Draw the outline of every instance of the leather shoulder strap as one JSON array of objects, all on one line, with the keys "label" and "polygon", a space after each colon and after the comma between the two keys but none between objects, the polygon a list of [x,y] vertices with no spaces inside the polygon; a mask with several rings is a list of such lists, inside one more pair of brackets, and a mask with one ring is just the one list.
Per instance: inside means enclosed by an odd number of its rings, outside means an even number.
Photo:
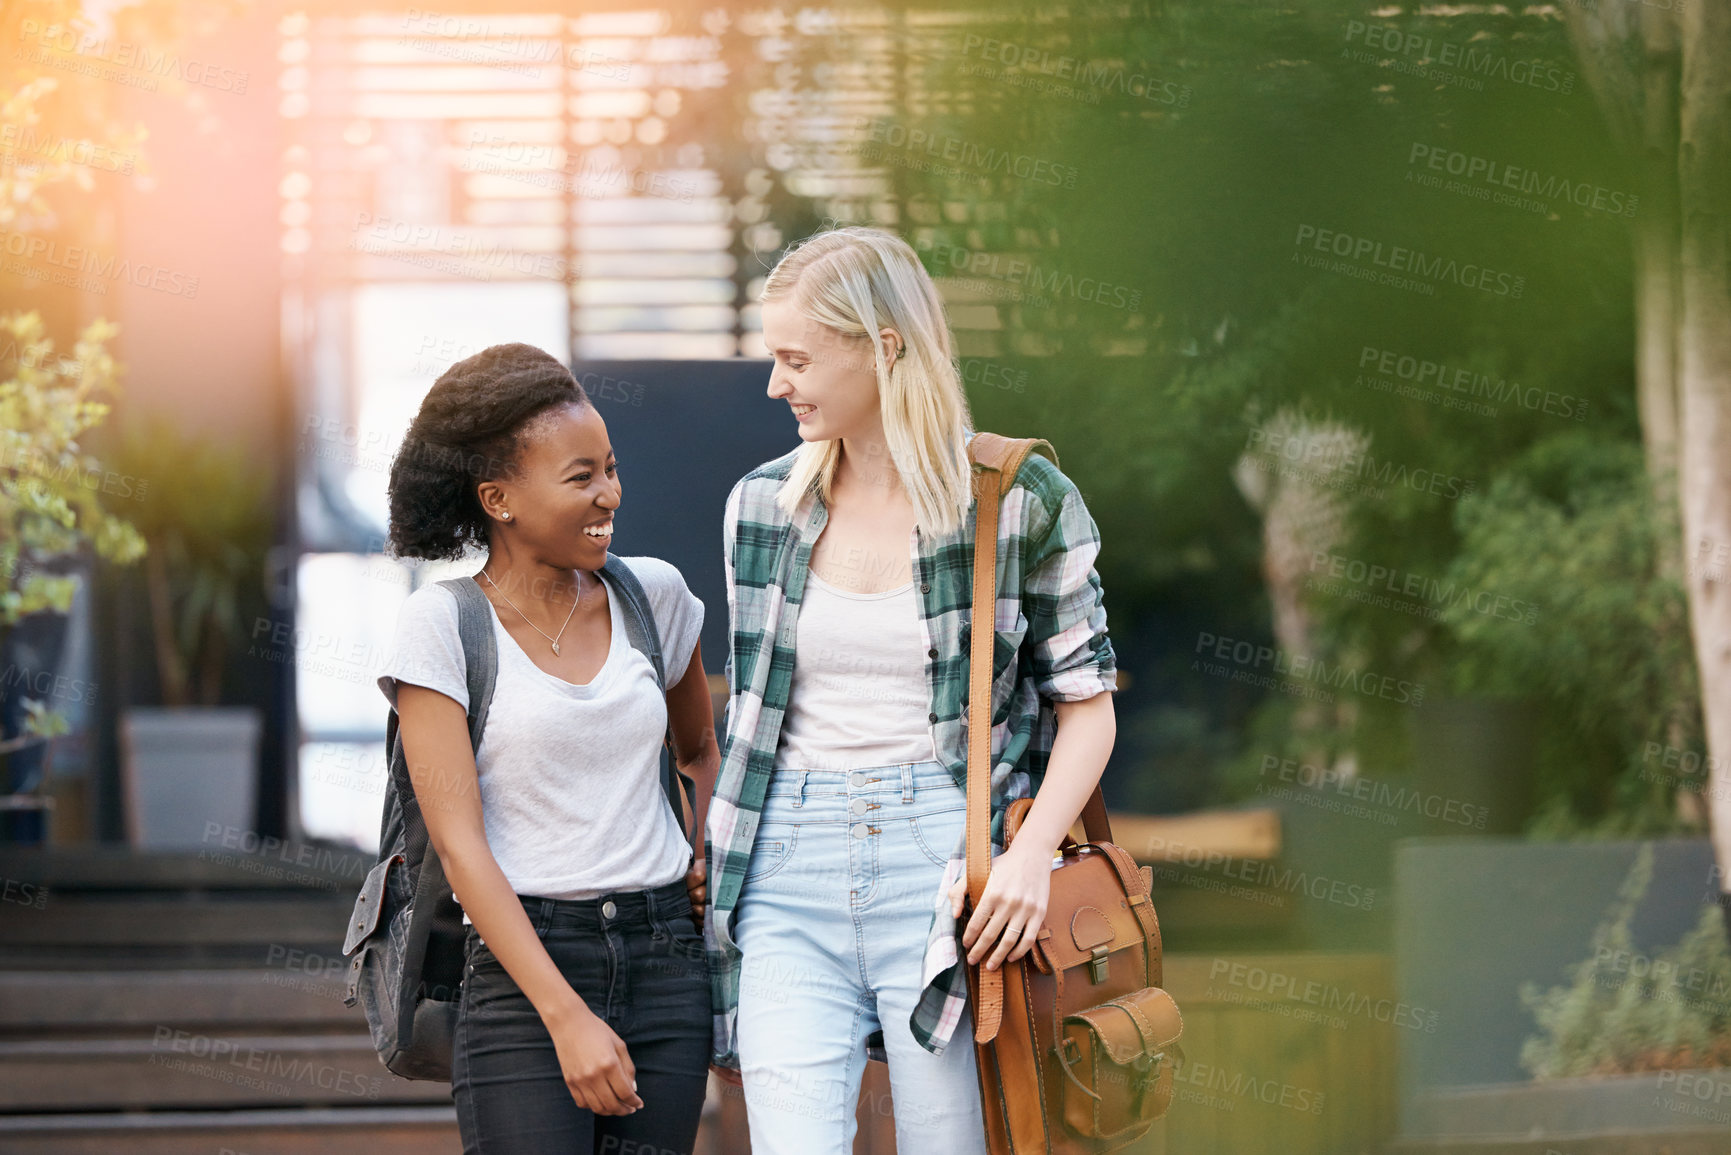
[{"label": "leather shoulder strap", "polygon": [[1056,451],[1047,440],[1036,438],[1011,438],[987,432],[975,432],[968,444],[970,462],[976,466],[996,471],[1003,478],[999,492],[1006,491],[1029,452],[1037,451],[1057,465],[1058,461]]},{"label": "leather shoulder strap", "polygon": [[[970,912],[980,903],[990,870],[991,774],[991,690],[995,629],[997,540],[1001,498],[1030,451],[1041,444],[1055,463],[1056,455],[1050,444],[1039,439],[1016,439],[976,431],[968,442],[976,510],[970,640],[966,806],[966,878]],[[975,968],[977,998],[974,1013],[976,1043],[987,1043],[997,1035],[1003,1012],[1003,971]]]},{"label": "leather shoulder strap", "polygon": [[[970,910],[979,904],[990,872],[991,772],[991,688],[995,631],[997,540],[1001,500],[1030,452],[1039,451],[1057,465],[1056,451],[1045,439],[1008,437],[976,431],[968,442],[976,502],[975,539],[970,637],[966,819],[967,886]],[[988,1044],[998,1034],[1003,1012],[1003,972],[975,968],[975,1041]],[[1089,841],[1110,842],[1110,831],[1102,793],[1096,785],[1081,814]]]}]

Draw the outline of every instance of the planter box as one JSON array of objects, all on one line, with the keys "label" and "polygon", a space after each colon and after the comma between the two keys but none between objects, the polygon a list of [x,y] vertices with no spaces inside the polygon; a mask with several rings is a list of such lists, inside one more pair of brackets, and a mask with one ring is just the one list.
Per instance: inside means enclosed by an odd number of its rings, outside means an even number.
[{"label": "planter box", "polygon": [[[1591,955],[1591,939],[1642,845],[1638,842],[1542,843],[1496,838],[1402,841],[1396,851],[1396,975],[1402,1000],[1438,1011],[1435,1030],[1401,1031],[1401,1140],[1419,1143],[1525,1137],[1720,1129],[1731,1135],[1731,1071],[1649,1074],[1533,1082],[1519,1063],[1521,1045],[1539,1029],[1518,993],[1525,982],[1546,988],[1567,982],[1566,970]],[[1630,925],[1635,949],[1650,954],[1673,944],[1694,925],[1717,891],[1711,847],[1705,839],[1655,840],[1653,880]],[[1707,1088],[1706,1101],[1691,1097]]]},{"label": "planter box", "polygon": [[1731,1069],[1570,1078],[1529,1083],[1441,1088],[1424,1092],[1413,1100],[1405,1120],[1409,1138],[1460,1136],[1462,1121],[1470,1120],[1477,1136],[1499,1135],[1557,1139],[1617,1132],[1651,1134],[1677,1130],[1717,1129],[1731,1137]]},{"label": "planter box", "polygon": [[152,850],[195,849],[206,845],[209,824],[249,831],[254,826],[262,719],[259,710],[249,707],[199,707],[195,708],[134,708],[123,713],[121,738],[129,840],[135,848]]}]

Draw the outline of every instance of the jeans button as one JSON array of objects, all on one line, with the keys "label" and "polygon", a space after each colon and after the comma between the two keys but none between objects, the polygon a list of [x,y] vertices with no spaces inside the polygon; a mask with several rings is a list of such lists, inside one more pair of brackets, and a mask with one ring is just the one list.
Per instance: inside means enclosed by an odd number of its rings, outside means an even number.
[{"label": "jeans button", "polygon": [[856,823],[851,828],[850,832],[852,837],[856,839],[864,839],[867,835],[867,827],[862,823]]},{"label": "jeans button", "polygon": [[615,903],[610,900],[604,902],[601,908],[601,912],[605,918],[611,919],[617,915],[617,909]]},{"label": "jeans button", "polygon": [[863,772],[857,771],[850,774],[849,782],[851,786],[857,788],[866,785],[866,777]]},{"label": "jeans button", "polygon": [[862,815],[867,811],[868,805],[866,801],[862,798],[855,798],[850,805],[850,812],[856,816]]}]

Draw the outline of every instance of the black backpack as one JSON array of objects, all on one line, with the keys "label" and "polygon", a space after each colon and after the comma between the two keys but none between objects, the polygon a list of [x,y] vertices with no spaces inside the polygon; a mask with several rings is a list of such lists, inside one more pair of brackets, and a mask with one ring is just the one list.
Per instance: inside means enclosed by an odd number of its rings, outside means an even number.
[{"label": "black backpack", "polygon": [[[386,785],[378,862],[364,881],[347,928],[342,954],[352,957],[345,1006],[362,1005],[378,1055],[390,1072],[407,1079],[449,1081],[464,962],[466,925],[429,837],[406,765],[394,709],[387,718],[386,737],[390,771]],[[493,610],[480,586],[468,576],[439,582],[456,595],[468,690],[468,721],[472,749],[479,749],[498,669]],[[610,552],[599,574],[607,582],[610,595],[620,597],[629,643],[649,659],[664,694],[667,686],[659,635],[642,585],[619,558]],[[671,729],[662,746],[660,773],[664,792],[682,831],[690,840],[680,799],[690,800],[693,784],[670,760]]]}]

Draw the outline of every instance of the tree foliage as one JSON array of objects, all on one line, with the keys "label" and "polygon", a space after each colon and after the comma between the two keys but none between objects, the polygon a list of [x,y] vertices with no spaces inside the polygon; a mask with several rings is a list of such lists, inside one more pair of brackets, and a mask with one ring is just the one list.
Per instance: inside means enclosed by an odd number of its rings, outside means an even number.
[{"label": "tree foliage", "polygon": [[[1372,482],[1356,491],[1336,554],[1437,590],[1467,586],[1538,607],[1533,622],[1478,612],[1433,592],[1392,607],[1346,592],[1308,594],[1315,656],[1399,675],[1449,695],[1530,701],[1547,829],[1617,828],[1611,812],[1636,804],[1624,827],[1674,827],[1670,795],[1639,776],[1644,742],[1699,743],[1691,660],[1680,638],[1678,591],[1660,580],[1643,521],[1632,363],[1629,231],[1644,187],[1598,117],[1557,7],[1396,7],[1325,0],[1279,8],[1228,3],[1126,3],[977,12],[945,23],[904,20],[898,98],[863,128],[886,160],[877,193],[856,184],[814,200],[813,217],[892,224],[920,250],[957,307],[962,356],[1025,370],[1026,389],[971,388],[979,426],[1052,439],[1102,527],[1102,568],[1122,660],[1136,677],[1123,733],[1143,757],[1129,802],[1161,808],[1229,798],[1271,747],[1355,756],[1360,769],[1396,778],[1411,765],[1413,707],[1371,699],[1321,713],[1187,671],[1201,634],[1273,643],[1260,517],[1233,483],[1233,469],[1271,416],[1288,411],[1363,440]],[[1360,272],[1392,273],[1397,248],[1496,277],[1405,277],[1403,286],[1338,269],[1339,243]],[[1034,179],[977,158],[1021,157],[1064,179]],[[840,36],[813,53],[843,60],[863,42]],[[1081,291],[1083,282],[1125,289],[1127,298]],[[883,147],[920,132],[925,151]]]}]

